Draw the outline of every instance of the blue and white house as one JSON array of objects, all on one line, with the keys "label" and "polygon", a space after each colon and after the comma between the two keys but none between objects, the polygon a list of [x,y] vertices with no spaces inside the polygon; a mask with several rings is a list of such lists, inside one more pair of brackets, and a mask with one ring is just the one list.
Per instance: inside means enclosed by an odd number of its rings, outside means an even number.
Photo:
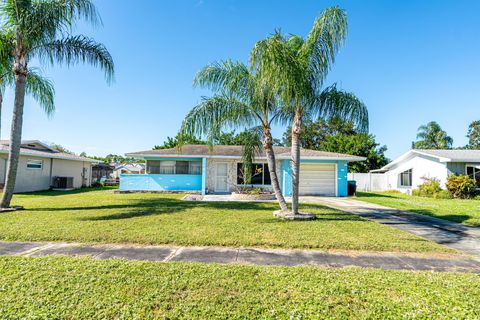
[{"label": "blue and white house", "polygon": [[[178,191],[197,192],[203,194],[216,193],[220,194],[234,192],[238,187],[243,186],[242,169],[242,146],[230,146],[218,145],[211,147],[204,145],[185,145],[179,148],[152,150],[128,153],[127,156],[145,160],[146,164],[145,174],[121,174],[120,179],[120,191]],[[352,161],[362,161],[366,158],[343,154],[303,149],[301,153],[300,176],[300,195],[315,195],[343,197],[347,195],[347,181],[348,163]],[[291,157],[290,148],[282,147],[275,147],[276,165],[282,191],[285,196],[290,196],[292,192],[292,172],[290,162]],[[254,170],[255,174],[251,180],[253,187],[260,187],[267,190],[271,188],[270,174],[265,154],[259,154],[255,157]]]}]

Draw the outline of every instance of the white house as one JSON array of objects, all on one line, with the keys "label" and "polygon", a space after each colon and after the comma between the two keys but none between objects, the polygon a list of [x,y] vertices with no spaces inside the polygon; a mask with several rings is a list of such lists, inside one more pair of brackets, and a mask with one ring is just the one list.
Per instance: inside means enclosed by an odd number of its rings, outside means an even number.
[{"label": "white house", "polygon": [[[20,155],[14,192],[18,193],[45,190],[55,186],[59,179],[66,182],[67,186],[63,186],[60,182],[61,188],[77,188],[90,186],[92,182],[92,164],[99,161],[71,154],[59,152],[38,140],[27,140],[21,142]],[[4,187],[9,149],[9,140],[0,140],[0,190]]]},{"label": "white house", "polygon": [[467,175],[476,180],[480,189],[480,150],[428,150],[412,149],[380,169],[371,171],[374,173],[384,173],[385,188],[391,190],[398,190],[407,193],[416,188],[424,182],[424,178],[435,178],[439,180],[442,187],[444,188],[448,176],[454,174],[463,175]]}]

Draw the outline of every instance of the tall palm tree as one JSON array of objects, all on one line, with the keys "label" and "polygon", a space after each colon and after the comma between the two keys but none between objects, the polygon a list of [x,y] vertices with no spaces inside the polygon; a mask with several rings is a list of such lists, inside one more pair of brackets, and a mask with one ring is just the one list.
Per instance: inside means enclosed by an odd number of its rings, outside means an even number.
[{"label": "tall palm tree", "polygon": [[209,140],[213,140],[222,128],[240,128],[260,126],[262,130],[262,145],[266,154],[271,178],[272,188],[283,212],[288,210],[286,202],[281,192],[279,181],[277,174],[275,156],[273,149],[273,139],[270,126],[281,118],[278,117],[280,112],[275,102],[275,95],[255,74],[250,72],[248,67],[240,62],[226,61],[213,63],[203,68],[196,76],[194,80],[194,86],[207,88],[215,92],[212,97],[202,99],[201,103],[194,107],[187,115],[183,122],[181,131],[188,135],[207,135]]},{"label": "tall palm tree", "polygon": [[[30,94],[44,110],[48,116],[51,116],[55,109],[54,102],[54,90],[53,83],[48,79],[43,77],[36,68],[30,68],[26,80],[26,93]],[[1,133],[1,125],[3,106],[3,101],[4,93],[7,87],[13,87],[14,83],[13,64],[13,57],[9,54],[0,54],[0,135]],[[0,37],[1,41],[7,41],[11,35],[0,32]]]},{"label": "tall palm tree", "polygon": [[364,104],[355,95],[337,89],[336,85],[324,88],[324,81],[335,59],[336,54],[346,38],[347,30],[347,22],[346,13],[338,7],[333,7],[325,10],[318,16],[308,36],[304,39],[295,35],[284,37],[278,32],[266,39],[258,42],[254,47],[251,58],[259,76],[277,92],[285,106],[284,112],[280,116],[290,120],[292,129],[292,199],[292,215],[298,214],[300,163],[300,157],[302,121],[304,117],[317,118],[339,117],[345,120],[354,122],[359,131],[368,131],[368,113]]},{"label": "tall palm tree", "polygon": [[91,0],[2,0],[0,5],[1,29],[13,36],[0,41],[0,51],[2,55],[11,54],[13,61],[13,71],[15,87],[15,93],[10,145],[7,168],[6,181],[0,207],[5,208],[9,207],[13,193],[16,178],[22,133],[24,102],[25,95],[28,89],[27,81],[29,72],[28,64],[34,57],[45,63],[70,65],[80,62],[87,62],[104,70],[108,82],[112,79],[114,71],[113,59],[105,47],[91,39],[81,35],[70,35],[71,30],[81,18],[94,25],[99,23],[100,19],[95,7]]},{"label": "tall palm tree", "polygon": [[440,126],[437,122],[431,121],[425,125],[421,125],[418,129],[417,140],[412,147],[419,149],[452,149],[453,140]]}]

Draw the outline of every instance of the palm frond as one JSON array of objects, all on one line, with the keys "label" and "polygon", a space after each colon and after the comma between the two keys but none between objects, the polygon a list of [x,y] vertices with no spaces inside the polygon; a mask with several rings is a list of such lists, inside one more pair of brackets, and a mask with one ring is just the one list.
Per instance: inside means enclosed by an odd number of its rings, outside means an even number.
[{"label": "palm frond", "polygon": [[44,77],[39,73],[37,69],[29,69],[26,80],[26,93],[32,96],[39,104],[43,108],[45,112],[48,116],[52,116],[55,110],[54,98],[55,94],[54,86],[52,82],[48,79]]},{"label": "palm frond", "polygon": [[347,92],[337,89],[336,84],[332,85],[332,86],[325,88],[322,92],[314,101],[307,111],[313,117],[320,117],[325,119],[329,118],[336,117],[345,121],[350,121],[355,124],[358,130],[364,132],[368,132],[369,123],[368,118],[368,110],[364,103],[352,93]]},{"label": "palm frond", "polygon": [[229,94],[234,94],[238,96],[245,96],[248,94],[248,90],[250,79],[250,74],[247,66],[242,63],[229,60],[216,62],[210,64],[201,69],[196,75],[193,82],[194,87],[198,87],[207,88],[215,92],[223,91]]},{"label": "palm frond", "polygon": [[82,35],[72,36],[42,44],[33,49],[31,52],[43,61],[48,62],[52,64],[57,63],[65,64],[68,66],[78,63],[88,63],[95,67],[99,67],[104,71],[106,79],[109,83],[113,80],[114,74],[114,63],[112,57],[104,45]]},{"label": "palm frond", "polygon": [[221,129],[230,128],[237,128],[240,126],[249,126],[255,121],[254,116],[251,112],[249,106],[234,98],[226,96],[214,96],[210,98],[202,98],[201,103],[194,107],[187,115],[184,120],[180,131],[182,134],[196,136],[206,136],[212,141],[219,134]]},{"label": "palm frond", "polygon": [[332,64],[334,63],[336,54],[346,39],[348,27],[346,12],[338,7],[332,7],[325,10],[317,17],[311,30],[299,52],[300,58],[304,60],[309,69],[309,74],[311,81],[315,86],[315,90],[319,91],[322,84]]}]

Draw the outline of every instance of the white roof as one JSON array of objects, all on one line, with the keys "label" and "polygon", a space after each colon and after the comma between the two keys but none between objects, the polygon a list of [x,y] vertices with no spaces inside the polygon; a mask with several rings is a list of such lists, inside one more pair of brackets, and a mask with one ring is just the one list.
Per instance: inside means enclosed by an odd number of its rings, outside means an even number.
[{"label": "white roof", "polygon": [[415,155],[422,155],[432,157],[437,159],[441,162],[447,163],[448,162],[459,162],[476,163],[480,163],[480,150],[453,149],[441,149],[437,150],[423,149],[412,149],[407,152],[380,169],[371,171],[374,172],[383,172],[388,170],[406,159],[410,158]]}]

